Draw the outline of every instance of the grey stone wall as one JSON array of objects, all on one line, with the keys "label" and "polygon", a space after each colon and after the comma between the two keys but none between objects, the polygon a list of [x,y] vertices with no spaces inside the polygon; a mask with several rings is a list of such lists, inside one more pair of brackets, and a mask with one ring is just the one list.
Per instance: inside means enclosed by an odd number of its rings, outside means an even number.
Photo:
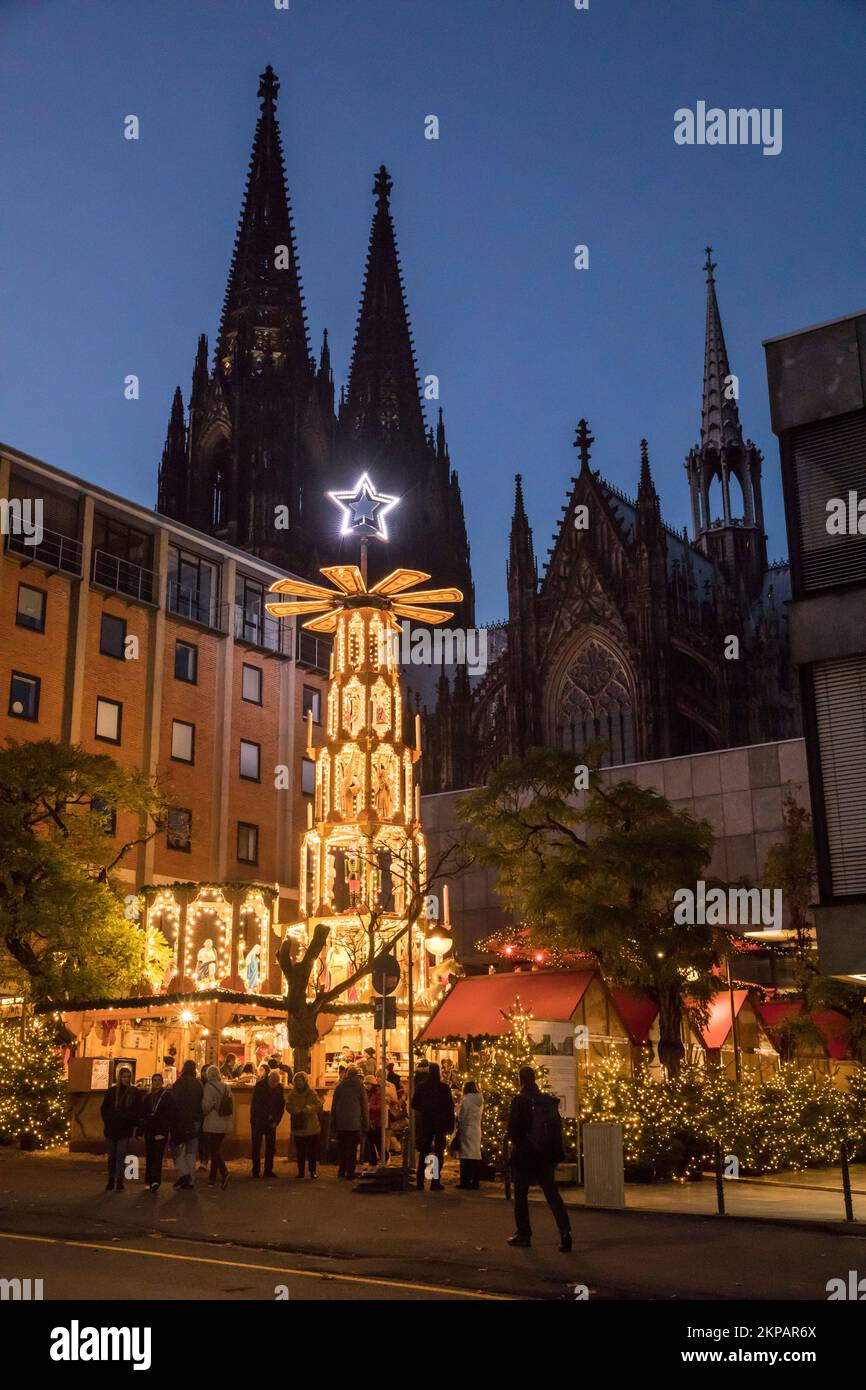
[{"label": "grey stone wall", "polygon": [[[783,828],[782,807],[789,794],[805,809],[810,807],[804,740],[799,739],[616,767],[605,772],[608,781],[633,780],[664,795],[675,808],[710,823],[717,837],[707,874],[731,882],[744,877],[759,887],[769,848],[780,840]],[[510,922],[497,898],[495,874],[485,870],[471,870],[448,878],[455,945],[462,960],[471,962],[476,942]],[[463,835],[456,811],[456,803],[465,792],[451,792],[422,797],[422,821],[428,840],[428,861],[434,865],[445,846]]]}]

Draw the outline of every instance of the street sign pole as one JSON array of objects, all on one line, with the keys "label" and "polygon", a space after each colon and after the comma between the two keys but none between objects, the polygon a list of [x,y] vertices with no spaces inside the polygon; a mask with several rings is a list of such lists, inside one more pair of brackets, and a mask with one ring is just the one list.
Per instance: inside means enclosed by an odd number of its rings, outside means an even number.
[{"label": "street sign pole", "polygon": [[387,1121],[386,1072],[387,1022],[387,997],[385,993],[386,977],[383,969],[381,989],[382,999],[382,1037],[381,1060],[381,1124],[380,1147],[380,1165],[384,1165],[386,1160]]}]

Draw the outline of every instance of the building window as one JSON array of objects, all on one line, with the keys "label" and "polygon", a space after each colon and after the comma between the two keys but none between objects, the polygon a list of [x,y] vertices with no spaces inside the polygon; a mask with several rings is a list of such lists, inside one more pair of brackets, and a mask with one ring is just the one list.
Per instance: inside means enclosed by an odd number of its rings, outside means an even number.
[{"label": "building window", "polygon": [[240,743],[240,776],[247,780],[260,781],[260,744],[242,739]]},{"label": "building window", "polygon": [[154,577],[152,571],[152,536],[134,529],[109,517],[97,513],[94,518],[93,530],[92,581],[96,586],[116,591],[148,603],[153,601]]},{"label": "building window", "polygon": [[264,616],[264,600],[265,592],[263,584],[238,573],[236,579],[236,612],[235,635],[242,640],[255,644],[261,644],[263,640]]},{"label": "building window", "polygon": [[191,842],[191,833],[192,813],[189,809],[173,807],[168,810],[166,843],[168,848],[186,852],[190,852]]},{"label": "building window", "polygon": [[317,725],[321,725],[322,695],[320,689],[303,685],[303,716],[306,721],[309,712],[312,712],[313,722]]},{"label": "building window", "polygon": [[171,760],[194,764],[195,736],[195,725],[184,721],[172,720]]},{"label": "building window", "polygon": [[305,757],[302,761],[302,770],[301,789],[303,794],[311,796],[315,794],[315,762]]},{"label": "building window", "polygon": [[110,613],[103,612],[101,616],[100,643],[99,649],[101,653],[121,660],[125,659],[125,645],[127,626],[126,620]]},{"label": "building window", "polygon": [[243,664],[242,669],[242,697],[244,701],[258,705],[262,705],[262,669],[255,666]]},{"label": "building window", "polygon": [[107,836],[113,837],[116,832],[116,812],[103,797],[92,797],[89,810],[102,821],[104,832]]},{"label": "building window", "polygon": [[258,826],[253,824],[238,822],[237,831],[237,858],[239,862],[250,864],[258,864]]},{"label": "building window", "polygon": [[45,591],[23,584],[19,584],[18,589],[16,620],[17,625],[39,632],[44,632],[47,595]]},{"label": "building window", "polygon": [[122,719],[122,703],[102,697],[97,697],[96,712],[95,737],[100,740],[116,744],[121,743]]},{"label": "building window", "polygon": [[175,679],[188,683],[197,684],[197,669],[198,649],[196,645],[178,640],[175,647],[175,656],[174,671]]},{"label": "building window", "polygon": [[212,627],[218,627],[219,587],[219,570],[217,566],[192,553],[170,545],[169,551],[168,594],[167,606],[169,611],[178,615]]},{"label": "building window", "polygon": [[38,718],[41,684],[41,678],[14,671],[11,674],[9,708],[9,716],[36,722]]}]

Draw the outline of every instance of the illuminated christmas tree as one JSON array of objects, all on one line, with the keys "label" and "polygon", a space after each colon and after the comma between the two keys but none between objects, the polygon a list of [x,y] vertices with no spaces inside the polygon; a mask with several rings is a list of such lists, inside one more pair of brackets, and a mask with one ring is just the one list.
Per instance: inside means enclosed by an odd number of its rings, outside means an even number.
[{"label": "illuminated christmas tree", "polygon": [[[399,568],[367,588],[367,540],[388,538],[383,518],[397,500],[377,493],[365,475],[354,492],[330,494],[345,513],[344,533],[361,539],[360,565],[339,565],[321,569],[322,577],[334,587],[292,579],[278,581],[271,592],[294,597],[269,601],[266,608],[276,617],[307,615],[306,629],[334,636],[325,718],[326,744],[315,750],[312,745],[312,714],[308,725],[308,755],[315,763],[315,793],[301,847],[299,893],[302,921],[289,929],[278,959],[288,984],[290,1040],[299,1066],[317,1037],[316,1018],[335,1003],[364,1006],[351,1025],[371,1041],[370,972],[374,958],[386,948],[404,960],[409,929],[413,932],[414,978],[416,993],[427,987],[423,907],[430,880],[420,819],[420,717],[416,717],[414,747],[405,744],[403,703],[395,638],[400,634],[399,618],[440,624],[453,614],[430,605],[461,602],[458,589],[418,590],[430,575],[414,569]],[[408,984],[404,970],[396,1002],[405,1005]]]},{"label": "illuminated christmas tree", "polygon": [[22,1148],[44,1148],[65,1142],[68,1134],[67,1089],[64,1071],[54,1043],[53,1028],[41,1020],[31,1020],[23,1039],[18,1023],[0,1025],[0,1144],[18,1143]]},{"label": "illuminated christmas tree", "polygon": [[503,1168],[505,1139],[511,1101],[521,1088],[519,1073],[522,1066],[533,1067],[540,1090],[548,1090],[547,1069],[539,1064],[528,1029],[532,1019],[531,1011],[525,1009],[517,995],[507,1018],[510,1025],[509,1032],[492,1042],[484,1044],[479,1051],[468,1053],[466,1065],[459,1077],[461,1084],[470,1079],[476,1082],[484,1100],[482,1115],[482,1150],[484,1159],[499,1171]]}]

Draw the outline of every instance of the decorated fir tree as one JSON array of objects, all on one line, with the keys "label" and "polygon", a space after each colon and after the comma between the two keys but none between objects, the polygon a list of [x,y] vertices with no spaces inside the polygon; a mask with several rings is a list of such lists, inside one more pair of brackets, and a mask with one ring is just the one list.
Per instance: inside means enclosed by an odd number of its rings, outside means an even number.
[{"label": "decorated fir tree", "polygon": [[67,1092],[63,1068],[55,1046],[53,1025],[40,1020],[32,1020],[22,1039],[19,1023],[0,1025],[0,1143],[7,1145],[15,1143],[26,1149],[50,1147],[65,1142],[68,1134]]},{"label": "decorated fir tree", "polygon": [[532,1015],[523,1009],[518,995],[508,1017],[511,1029],[501,1037],[484,1043],[478,1050],[468,1052],[466,1064],[459,1076],[460,1089],[467,1080],[474,1080],[483,1097],[482,1128],[482,1152],[485,1160],[499,1171],[503,1167],[505,1138],[511,1100],[521,1088],[519,1073],[521,1066],[531,1066],[535,1070],[538,1086],[547,1091],[547,1069],[539,1065],[528,1030]]}]

